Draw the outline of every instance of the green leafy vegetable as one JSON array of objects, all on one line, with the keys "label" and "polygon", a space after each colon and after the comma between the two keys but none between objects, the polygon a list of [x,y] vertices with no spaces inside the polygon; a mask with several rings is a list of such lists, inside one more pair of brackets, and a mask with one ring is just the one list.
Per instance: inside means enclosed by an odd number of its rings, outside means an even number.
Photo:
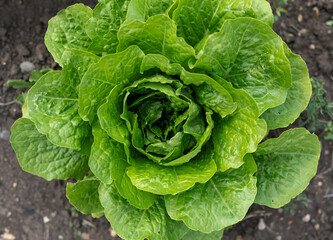
[{"label": "green leafy vegetable", "polygon": [[98,187],[99,189],[100,182],[97,178],[92,175],[86,177],[81,181],[76,183],[75,185],[71,183],[67,183],[66,194],[67,198],[70,199],[70,203],[76,207],[79,211],[85,214],[97,214],[99,215],[104,213],[104,209],[101,204],[99,200]]},{"label": "green leafy vegetable", "polygon": [[54,145],[46,138],[46,136],[38,132],[33,122],[26,118],[22,118],[17,120],[12,127],[12,134],[10,140],[15,151],[20,164],[23,170],[41,177],[45,178],[46,180],[75,178],[80,180],[88,171],[88,157],[82,155],[76,152],[72,149],[65,148]]},{"label": "green leafy vegetable", "polygon": [[305,189],[316,172],[321,146],[316,135],[311,134],[306,130],[301,128],[285,131],[279,138],[267,140],[267,141],[259,145],[258,150],[254,153],[254,157],[258,166],[258,170],[256,174],[258,181],[258,193],[256,197],[256,203],[276,208],[278,208],[288,203],[293,198],[299,194]]},{"label": "green leafy vegetable", "polygon": [[253,202],[276,208],[283,206],[304,190],[315,173],[320,153],[320,144],[317,137],[301,128],[286,131],[278,138],[261,142],[270,129],[286,127],[294,121],[308,104],[311,93],[311,85],[306,66],[301,57],[293,54],[279,36],[272,30],[273,16],[269,3],[264,0],[141,0],[100,0],[93,10],[79,3],[59,12],[50,22],[45,38],[46,46],[63,70],[34,72],[28,82],[8,82],[12,87],[31,87],[26,96],[22,95],[23,117],[15,122],[12,128],[11,142],[23,170],[50,180],[76,178],[77,182],[67,184],[66,194],[71,204],[79,211],[97,217],[105,215],[119,236],[128,240],[219,240],[226,228],[242,220]]}]

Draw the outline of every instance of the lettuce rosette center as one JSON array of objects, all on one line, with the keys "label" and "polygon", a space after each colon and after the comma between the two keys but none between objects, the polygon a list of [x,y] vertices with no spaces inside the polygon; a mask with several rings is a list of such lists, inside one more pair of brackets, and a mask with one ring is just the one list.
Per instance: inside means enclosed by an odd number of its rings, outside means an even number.
[{"label": "lettuce rosette center", "polygon": [[194,99],[192,95],[193,91],[188,87],[182,84],[180,80],[176,80],[166,76],[160,75],[155,76],[138,80],[129,86],[124,88],[119,96],[123,102],[123,108],[120,117],[126,122],[127,128],[131,135],[131,143],[134,148],[149,159],[161,165],[178,165],[190,161],[193,157],[197,155],[203,145],[210,137],[213,123],[210,110],[205,111]]}]

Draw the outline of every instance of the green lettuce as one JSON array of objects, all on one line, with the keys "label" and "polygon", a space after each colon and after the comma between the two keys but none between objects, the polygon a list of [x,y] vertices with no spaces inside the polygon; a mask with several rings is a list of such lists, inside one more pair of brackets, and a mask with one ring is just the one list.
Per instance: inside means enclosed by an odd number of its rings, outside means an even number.
[{"label": "green lettuce", "polygon": [[75,178],[77,182],[67,184],[66,195],[73,206],[83,213],[96,217],[105,216],[120,237],[130,240],[165,240],[220,239],[225,229],[242,220],[253,203],[279,208],[303,191],[316,172],[321,147],[318,137],[301,128],[287,130],[279,137],[263,141],[269,130],[286,127],[295,121],[308,104],[311,94],[311,86],[306,65],[300,56],[295,55],[272,29],[273,17],[270,5],[264,0],[101,0],[93,10],[82,4],[76,4],[61,11],[50,20],[45,39],[46,46],[62,70],[49,72],[41,76],[28,91],[23,110],[23,116],[14,123],[10,140],[22,169],[47,180]]}]

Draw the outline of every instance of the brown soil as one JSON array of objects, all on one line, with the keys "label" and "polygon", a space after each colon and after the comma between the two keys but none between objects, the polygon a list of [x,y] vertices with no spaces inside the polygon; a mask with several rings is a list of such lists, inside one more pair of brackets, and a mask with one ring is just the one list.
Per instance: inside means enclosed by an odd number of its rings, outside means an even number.
[{"label": "brown soil", "polygon": [[[82,215],[73,210],[65,196],[65,182],[56,180],[49,182],[22,171],[8,141],[0,139],[0,238],[11,233],[18,240],[51,240],[94,239],[98,240],[119,239],[111,236],[109,224],[105,218],[95,219],[89,216]],[[331,196],[333,189],[333,171],[328,171],[333,160],[332,141],[324,141],[321,133],[319,132],[323,147],[317,175],[311,182],[310,186],[304,191],[308,203],[304,204],[300,201],[294,201],[286,207],[276,210],[254,205],[250,210],[245,220],[225,232],[224,239],[229,240],[262,240],[279,239],[294,240],[298,239],[307,240],[333,240],[333,202]],[[5,83],[8,79],[27,79],[29,75],[20,71],[19,65],[22,61],[31,61],[38,69],[47,67],[58,68],[43,45],[43,38],[47,25],[47,21],[61,9],[76,2],[82,2],[92,7],[96,4],[97,0],[59,0],[55,1],[47,0],[0,0],[0,103],[10,102],[15,99],[22,90],[16,90],[8,87]],[[332,102],[333,82],[333,29],[324,24],[333,17],[333,0],[289,0],[285,8],[289,11],[282,15],[273,27],[288,44],[293,51],[301,55],[308,64],[310,75],[323,80],[328,91],[327,98]],[[5,130],[10,131],[10,127],[15,120],[21,116],[20,104],[12,104],[5,106],[0,106],[0,132]],[[261,218],[267,227],[263,230],[258,230],[258,224]],[[302,218],[307,214],[311,214],[310,222],[303,222]]]}]

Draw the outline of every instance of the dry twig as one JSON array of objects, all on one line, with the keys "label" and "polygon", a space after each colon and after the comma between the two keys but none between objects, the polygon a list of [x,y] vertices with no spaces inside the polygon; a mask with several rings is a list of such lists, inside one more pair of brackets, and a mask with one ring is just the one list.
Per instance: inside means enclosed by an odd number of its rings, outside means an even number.
[{"label": "dry twig", "polygon": [[16,100],[11,101],[6,103],[0,103],[0,106],[5,106],[10,105],[16,103]]}]

